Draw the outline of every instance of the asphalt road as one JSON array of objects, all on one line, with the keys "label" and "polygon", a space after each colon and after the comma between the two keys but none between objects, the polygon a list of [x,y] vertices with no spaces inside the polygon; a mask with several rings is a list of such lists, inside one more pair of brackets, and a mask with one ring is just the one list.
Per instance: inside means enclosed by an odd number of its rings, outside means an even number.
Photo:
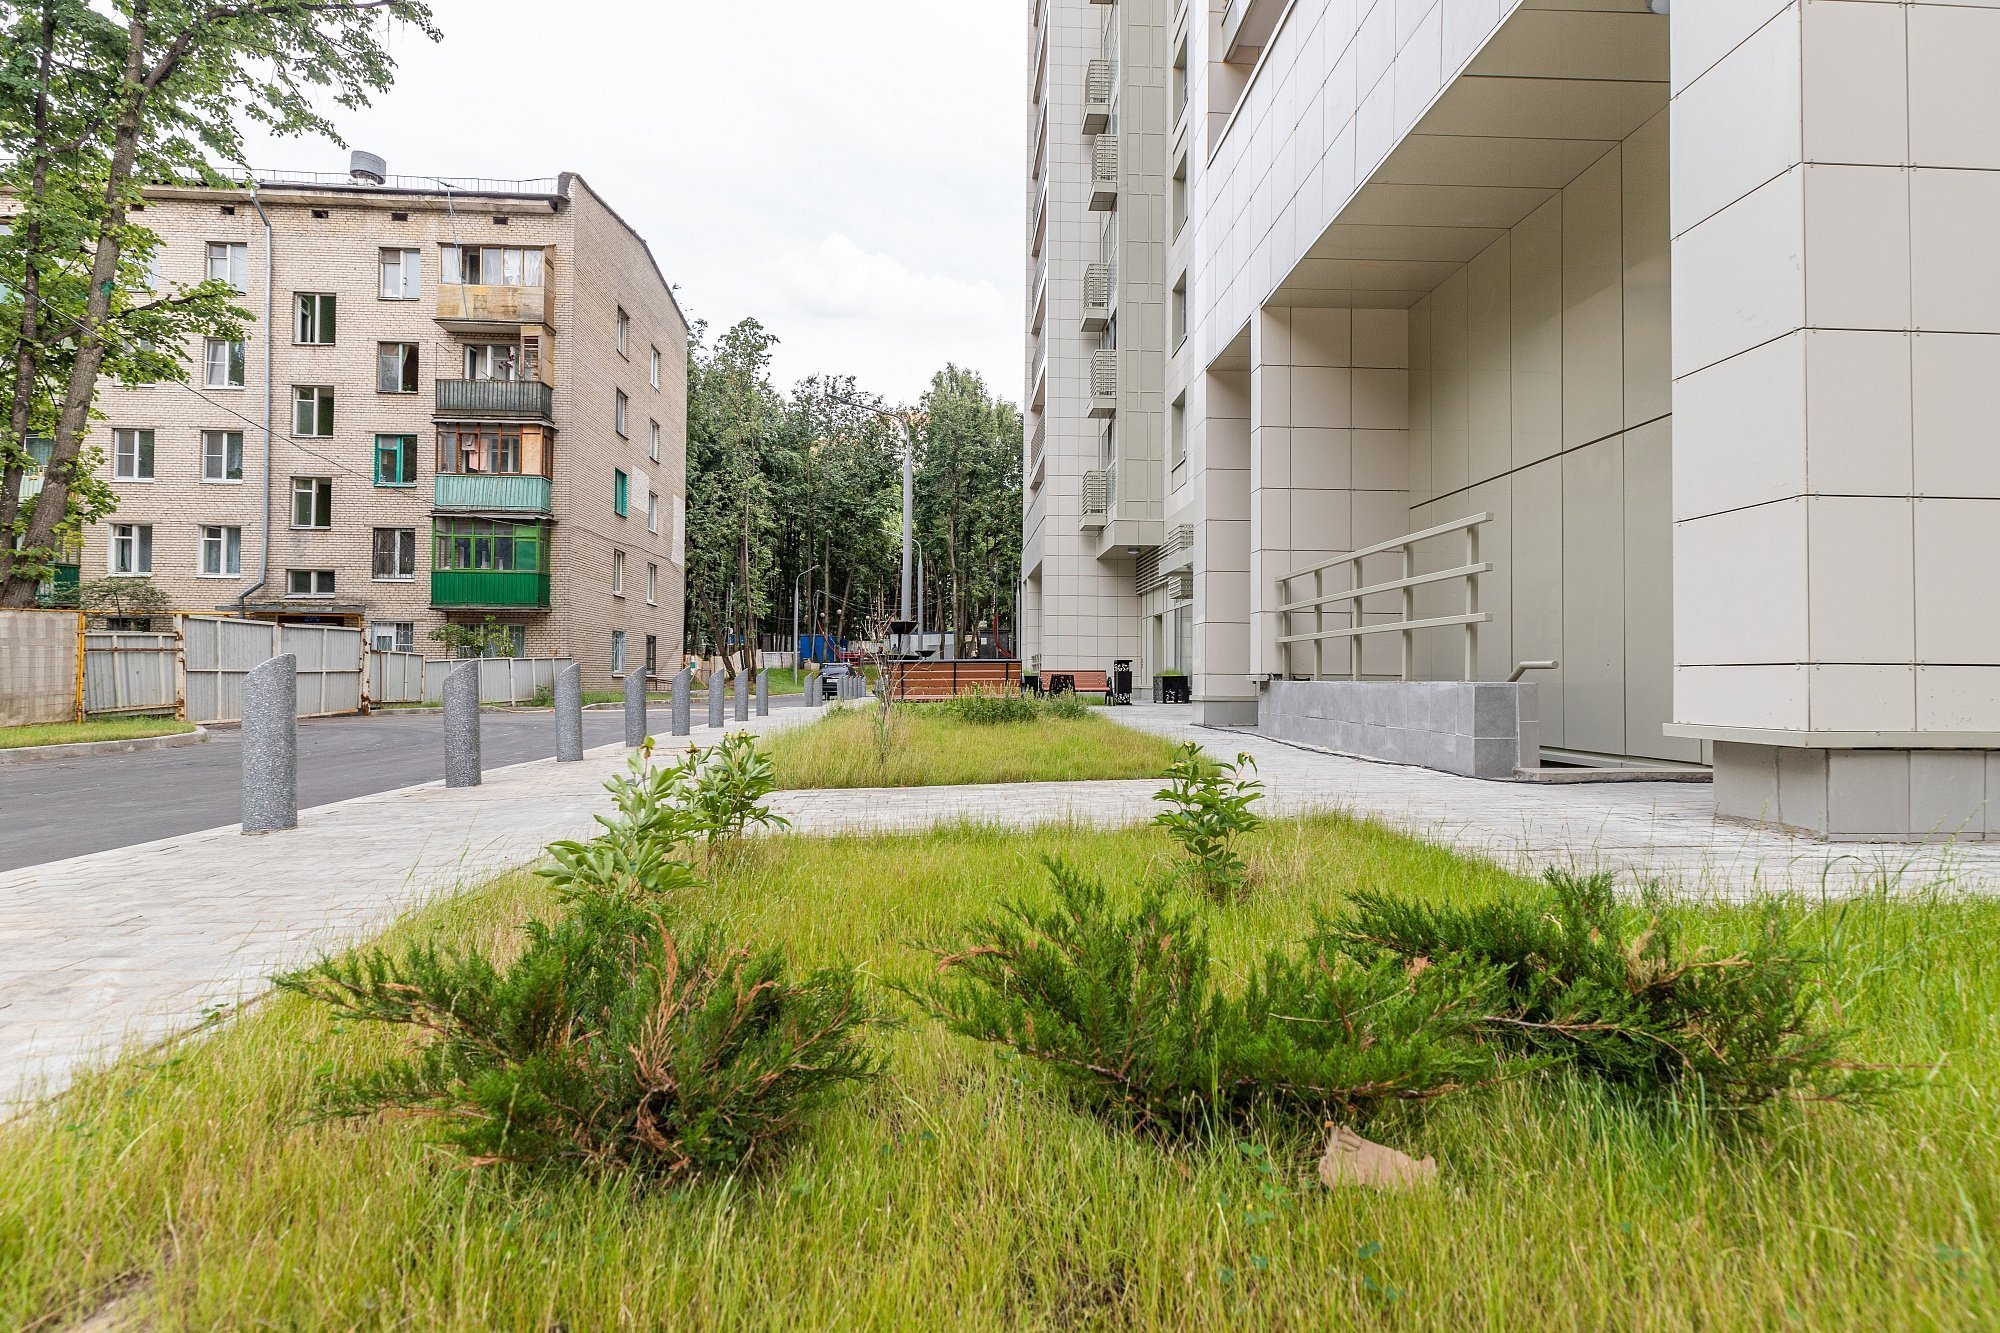
[{"label": "asphalt road", "polygon": [[[241,819],[240,733],[234,727],[213,729],[208,743],[166,750],[35,761],[0,766],[0,870],[8,870],[236,823]],[[304,809],[443,778],[441,714],[388,711],[372,715],[301,721],[299,728],[299,802]],[[555,740],[553,712],[487,713],[482,714],[481,758],[487,770],[553,756]],[[586,748],[616,743],[623,735],[622,711],[604,708],[583,713]],[[650,709],[655,732],[664,730],[663,704]],[[799,696],[774,696],[772,708],[798,706]]]}]

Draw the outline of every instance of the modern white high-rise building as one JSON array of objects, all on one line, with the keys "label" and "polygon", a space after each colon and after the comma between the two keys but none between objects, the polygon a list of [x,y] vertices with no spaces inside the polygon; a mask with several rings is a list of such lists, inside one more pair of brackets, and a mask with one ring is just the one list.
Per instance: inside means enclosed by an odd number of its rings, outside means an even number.
[{"label": "modern white high-rise building", "polygon": [[[1099,667],[1115,644],[1150,672],[1187,669],[1200,714],[1338,750],[1494,777],[1549,764],[1714,767],[1718,812],[1839,838],[2000,835],[2000,471],[1992,401],[2000,391],[2000,252],[1984,239],[2000,200],[2000,8],[1912,0],[1678,0],[1473,0],[1048,0],[1036,9],[1036,114],[1047,113],[1046,291],[1033,316],[1050,341],[1031,367],[1031,477],[1024,635],[1044,670]],[[1096,256],[1071,204],[1091,142],[1081,130],[1097,31],[1116,35],[1113,116],[1139,120],[1164,85],[1164,241],[1120,238],[1120,284],[1160,263],[1166,351],[1119,345],[1118,433],[1093,441],[1075,299]],[[1154,197],[1144,150],[1118,162],[1118,184]],[[1102,524],[1086,507],[1115,467]]]}]

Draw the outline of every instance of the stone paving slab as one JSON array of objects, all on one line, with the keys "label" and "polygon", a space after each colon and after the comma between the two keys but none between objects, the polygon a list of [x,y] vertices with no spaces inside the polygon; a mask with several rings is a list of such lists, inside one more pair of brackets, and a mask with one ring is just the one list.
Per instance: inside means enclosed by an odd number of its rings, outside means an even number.
[{"label": "stone paving slab", "polygon": [[[130,1040],[153,1041],[262,991],[272,973],[373,934],[414,904],[536,860],[546,842],[591,833],[594,814],[609,807],[601,785],[626,762],[622,746],[602,746],[574,765],[543,761],[489,771],[482,787],[449,792],[436,782],[306,810],[297,831],[246,839],[232,826],[0,874],[0,1108],[61,1087],[78,1066]],[[1197,727],[1185,706],[1139,706],[1106,714],[1122,724],[1256,758],[1272,816],[1338,809],[1528,871],[1552,864],[1613,868],[1625,879],[1732,897],[1779,889],[1846,893],[1884,882],[1906,889],[1940,882],[1983,893],[2000,888],[2000,846],[1830,845],[1715,821],[1708,787],[1678,782],[1549,786],[1490,782],[1306,751],[1245,733]],[[772,804],[802,834],[912,830],[956,821],[1020,828],[1057,821],[1104,827],[1150,820],[1157,780],[778,793]],[[793,709],[726,728],[762,732],[813,720],[818,710]],[[704,743],[720,734],[698,726],[693,740]]]}]

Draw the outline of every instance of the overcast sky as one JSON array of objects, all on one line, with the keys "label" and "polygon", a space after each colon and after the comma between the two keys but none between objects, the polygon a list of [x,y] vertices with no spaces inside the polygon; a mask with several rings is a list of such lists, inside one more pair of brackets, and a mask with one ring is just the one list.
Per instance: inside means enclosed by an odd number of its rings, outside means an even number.
[{"label": "overcast sky", "polygon": [[[688,315],[718,328],[754,315],[782,339],[775,362],[781,385],[813,372],[848,373],[893,400],[913,400],[947,359],[978,370],[1002,397],[1020,398],[1021,201],[1025,151],[1022,108],[1023,5],[1014,0],[433,0],[445,41],[435,46],[406,31],[395,40],[400,69],[396,89],[367,112],[336,114],[346,143],[384,155],[393,174],[530,178],[577,170],[647,239]],[[345,171],[345,151],[327,142],[256,140],[249,155],[255,168]]]}]

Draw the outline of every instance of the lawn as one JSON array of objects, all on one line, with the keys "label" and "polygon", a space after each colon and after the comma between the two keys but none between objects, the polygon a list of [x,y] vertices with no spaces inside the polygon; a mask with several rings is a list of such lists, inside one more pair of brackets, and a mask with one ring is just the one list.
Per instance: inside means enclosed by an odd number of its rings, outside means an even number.
[{"label": "lawn", "polygon": [[853,788],[1149,778],[1159,776],[1171,760],[1172,746],[1166,741],[1090,715],[1076,718],[1044,716],[1032,721],[974,725],[931,706],[900,706],[893,711],[893,736],[886,764],[876,748],[877,714],[871,706],[835,709],[815,722],[778,732],[764,742],[784,788]]},{"label": "lawn", "polygon": [[169,718],[131,717],[95,719],[80,723],[63,723],[0,727],[0,749],[5,749],[91,742],[124,741],[191,732],[195,729],[194,724]]},{"label": "lawn", "polygon": [[[259,1005],[235,1024],[125,1062],[0,1134],[0,1327],[67,1327],[120,1291],[158,1328],[1134,1328],[1988,1328],[2000,1265],[2000,1052],[1990,1038],[2000,995],[2000,903],[1934,897],[1918,905],[1879,898],[1788,908],[1837,960],[1832,989],[1862,1037],[1860,1058],[1914,1066],[1915,1085],[1876,1110],[1785,1108],[1755,1133],[1724,1133],[1696,1112],[1649,1109],[1553,1075],[1503,1084],[1376,1120],[1373,1137],[1440,1160],[1442,1184],[1410,1195],[1326,1191],[1309,1181],[1316,1140],[1267,1131],[1174,1148],[1080,1114],[1041,1069],[996,1057],[918,1017],[883,1037],[889,1076],[807,1123],[790,1152],[742,1175],[647,1193],[625,1180],[466,1169],[409,1119],[316,1124],[305,1113],[320,1070],[369,1064],[401,1039],[376,1029],[338,1030],[318,1008],[288,996]],[[911,978],[930,965],[913,943],[987,911],[1001,895],[1041,891],[1040,855],[1058,853],[1123,887],[1163,873],[1172,854],[1158,831],[1002,833],[960,828],[911,837],[761,839],[724,861],[686,906],[746,939],[783,943],[797,965],[852,961],[877,978]],[[1330,818],[1275,823],[1249,840],[1260,888],[1247,904],[1210,912],[1219,960],[1238,969],[1356,886],[1404,885],[1463,902],[1508,883],[1500,870],[1370,827]],[[504,940],[549,902],[535,882],[515,875],[420,914],[399,930],[452,942]]]}]

